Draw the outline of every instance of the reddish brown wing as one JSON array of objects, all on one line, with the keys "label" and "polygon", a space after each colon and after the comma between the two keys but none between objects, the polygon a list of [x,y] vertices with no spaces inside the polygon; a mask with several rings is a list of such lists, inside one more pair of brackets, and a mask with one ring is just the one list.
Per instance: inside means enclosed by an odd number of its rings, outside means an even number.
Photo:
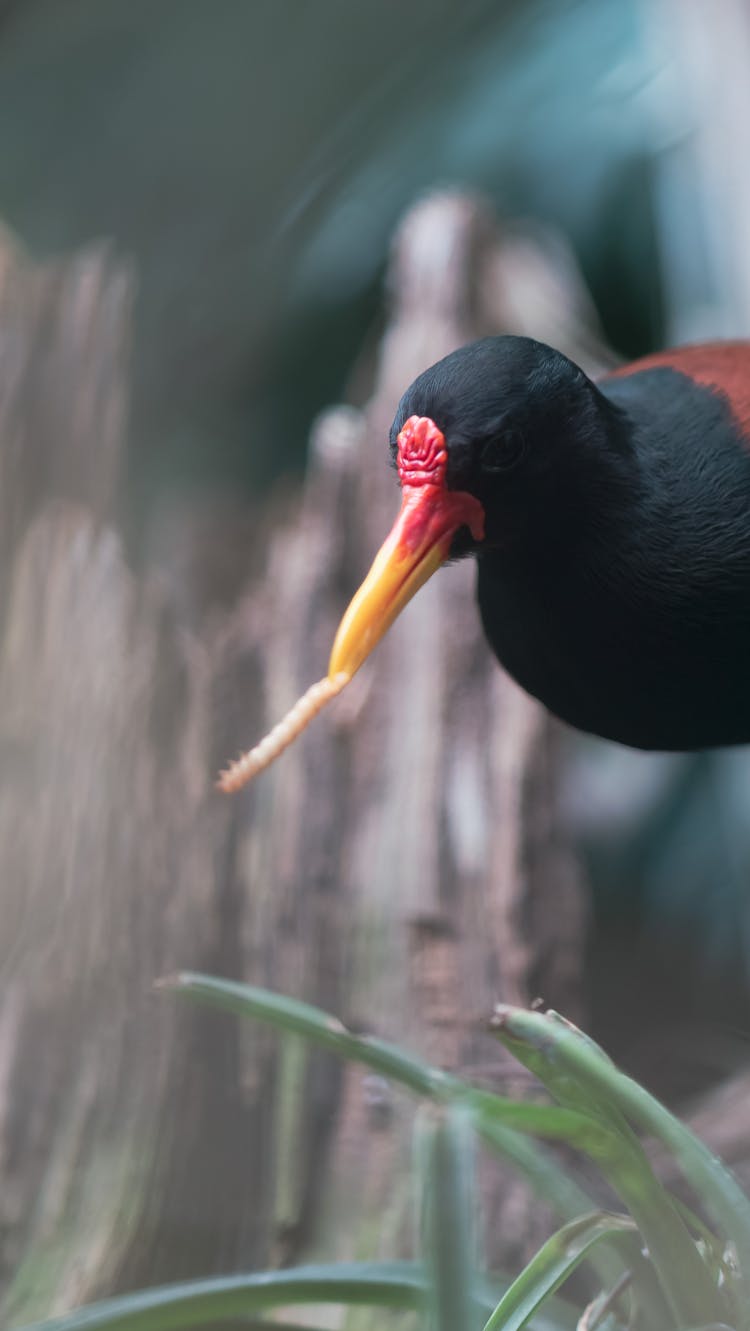
[{"label": "reddish brown wing", "polygon": [[607,378],[628,376],[642,371],[659,368],[670,368],[685,374],[695,382],[722,394],[729,402],[734,419],[750,448],[750,341],[726,341],[681,347],[656,353],[630,363],[608,374]]}]

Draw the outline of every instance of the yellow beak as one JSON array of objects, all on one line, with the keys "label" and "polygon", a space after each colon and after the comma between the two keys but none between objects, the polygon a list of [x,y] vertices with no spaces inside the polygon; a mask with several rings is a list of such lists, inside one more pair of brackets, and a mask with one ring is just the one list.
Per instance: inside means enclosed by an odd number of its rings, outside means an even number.
[{"label": "yellow beak", "polygon": [[359,668],[408,602],[447,558],[454,534],[461,526],[468,526],[476,540],[482,539],[484,532],[484,511],[480,502],[468,493],[448,490],[429,484],[404,486],[401,510],[389,535],[379,550],[365,579],[345,612],[335,639],[329,664],[329,679],[341,674],[351,677]]}]

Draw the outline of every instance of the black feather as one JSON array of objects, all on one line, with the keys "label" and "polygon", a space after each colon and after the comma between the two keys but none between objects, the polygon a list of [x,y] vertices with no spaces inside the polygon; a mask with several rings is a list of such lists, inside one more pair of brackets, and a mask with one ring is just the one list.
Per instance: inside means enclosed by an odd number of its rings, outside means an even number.
[{"label": "black feather", "polygon": [[646,369],[596,385],[565,356],[529,338],[488,338],[456,351],[420,376],[403,395],[391,430],[391,448],[405,419],[412,414],[431,417],[446,435],[450,488],[471,491],[485,506],[487,539],[477,545],[464,530],[454,540],[452,556],[477,555],[479,605],[485,631],[498,658],[521,685],[572,726],[638,747],[683,750],[750,741],[750,452],[727,402],[720,394],[672,368]]}]

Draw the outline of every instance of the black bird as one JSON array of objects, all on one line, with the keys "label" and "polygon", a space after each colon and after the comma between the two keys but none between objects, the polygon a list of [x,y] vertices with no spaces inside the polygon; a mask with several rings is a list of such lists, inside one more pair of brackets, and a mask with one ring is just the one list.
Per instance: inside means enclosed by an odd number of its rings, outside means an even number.
[{"label": "black bird", "polygon": [[445,560],[474,555],[477,561],[479,610],[490,646],[509,673],[553,713],[579,729],[643,749],[686,750],[750,742],[750,343],[736,342],[681,348],[640,360],[594,382],[563,354],[528,337],[490,337],[459,349],[420,375],[403,395],[391,429],[391,446],[402,484],[402,513],[340,624],[328,674],[339,681],[352,675],[412,595]]}]

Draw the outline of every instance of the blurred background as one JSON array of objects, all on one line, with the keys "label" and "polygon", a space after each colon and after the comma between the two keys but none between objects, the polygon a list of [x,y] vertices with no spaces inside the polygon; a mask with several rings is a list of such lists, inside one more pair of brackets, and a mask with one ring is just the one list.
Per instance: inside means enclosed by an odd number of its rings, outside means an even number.
[{"label": "blurred background", "polygon": [[[368,1024],[349,928],[298,904],[309,841],[263,845],[261,823],[299,815],[299,791],[328,767],[277,778],[295,788],[216,812],[210,773],[323,669],[330,631],[378,538],[327,550],[353,479],[335,472],[330,428],[305,483],[315,422],[338,402],[360,414],[337,418],[346,438],[363,418],[384,428],[399,374],[383,334],[406,320],[392,246],[406,215],[434,191],[465,194],[503,238],[518,280],[502,326],[535,331],[535,266],[525,287],[529,244],[571,305],[589,365],[631,358],[672,342],[750,334],[750,10],[743,0],[612,0],[252,0],[5,0],[0,7],[0,216],[4,225],[0,351],[4,544],[0,825],[7,896],[0,1025],[0,1240],[6,1306],[19,1322],[120,1286],[298,1255],[341,1221],[318,1175],[342,1121],[342,1089],[328,1063],[301,1069],[266,1045],[218,1035],[217,1019],[156,1017],[149,983],[168,968],[200,964],[293,990]],[[750,759],[746,752],[646,756],[554,731],[556,823],[579,883],[570,920],[575,1017],[656,1091],[687,1109],[743,1076],[748,1058]],[[272,604],[321,606],[320,628],[284,642]],[[336,860],[336,822],[316,831],[318,891],[357,859]],[[298,1117],[277,1117],[304,1078],[315,1123],[301,1146],[290,1147]],[[320,585],[302,583],[283,557],[283,533],[295,533],[297,564],[320,562]],[[383,431],[367,440],[374,469],[386,471]],[[278,929],[285,940],[276,966],[260,943]],[[291,1149],[307,1154],[303,1187],[288,1162]],[[313,945],[324,959],[309,972],[298,960]],[[402,387],[422,367],[405,356]],[[729,1108],[736,1156],[747,1153]],[[135,1055],[145,1023],[155,1042]],[[288,886],[277,898],[274,864]]]}]

